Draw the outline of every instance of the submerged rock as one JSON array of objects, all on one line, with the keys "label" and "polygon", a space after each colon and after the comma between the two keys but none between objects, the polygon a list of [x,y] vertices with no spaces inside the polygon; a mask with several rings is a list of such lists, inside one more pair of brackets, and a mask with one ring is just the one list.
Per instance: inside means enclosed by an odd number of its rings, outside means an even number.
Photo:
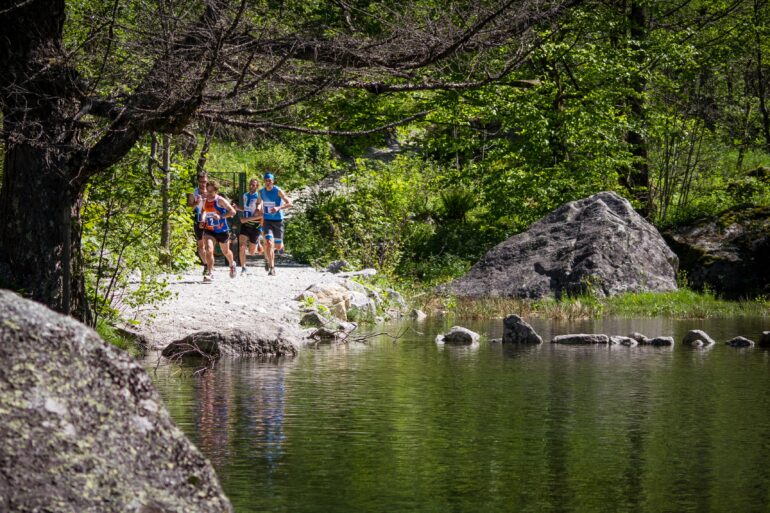
[{"label": "submerged rock", "polygon": [[301,334],[286,326],[264,323],[254,326],[253,330],[245,330],[239,329],[220,331],[203,331],[194,333],[171,343],[162,350],[163,357],[177,357],[181,356],[218,358],[224,356],[232,357],[293,356],[297,354],[302,338]]},{"label": "submerged rock", "polygon": [[707,334],[701,330],[690,330],[685,336],[682,341],[683,345],[704,347],[713,345],[716,342]]},{"label": "submerged rock", "polygon": [[513,314],[508,316],[504,319],[503,330],[503,335],[502,339],[503,343],[539,344],[543,342],[541,337],[537,334],[535,330],[518,315]]},{"label": "submerged rock", "polygon": [[552,342],[556,344],[577,345],[610,344],[610,339],[607,335],[601,334],[568,334],[566,335],[561,335],[553,337]]},{"label": "submerged rock", "polygon": [[756,344],[751,340],[742,336],[738,336],[726,342],[726,345],[733,347],[752,347]]},{"label": "submerged rock", "polygon": [[648,339],[649,338],[640,333],[636,332],[633,332],[628,335],[631,339],[635,340],[638,344],[642,345],[647,343]]},{"label": "submerged rock", "polygon": [[453,326],[447,333],[439,335],[436,340],[437,343],[441,343],[455,345],[470,345],[478,343],[480,336],[478,333],[463,327],[457,326]]},{"label": "submerged rock", "polygon": [[231,512],[232,508],[222,491],[212,467],[195,447],[174,424],[143,367],[125,353],[103,342],[95,332],[80,323],[8,291],[0,291],[0,359],[4,363],[0,372],[0,510],[24,513],[51,511],[67,513],[94,512]]},{"label": "submerged rock", "polygon": [[565,204],[534,224],[526,231],[514,236],[492,249],[464,276],[450,283],[444,289],[458,296],[467,297],[517,297],[534,299],[591,293],[602,296],[610,296],[625,292],[666,291],[676,290],[677,257],[668,247],[654,226],[636,213],[628,201],[612,192],[602,192],[591,197]]}]

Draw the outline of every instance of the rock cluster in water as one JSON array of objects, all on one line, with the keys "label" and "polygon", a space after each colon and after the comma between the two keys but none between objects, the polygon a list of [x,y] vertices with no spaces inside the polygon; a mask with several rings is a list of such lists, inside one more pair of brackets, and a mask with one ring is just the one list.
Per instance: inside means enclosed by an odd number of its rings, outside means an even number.
[{"label": "rock cluster in water", "polygon": [[407,311],[407,305],[404,299],[397,291],[390,289],[381,290],[373,286],[349,279],[353,276],[371,276],[370,271],[366,269],[353,273],[347,273],[337,281],[324,283],[314,284],[297,296],[294,300],[304,303],[305,312],[316,311],[322,319],[332,317],[339,321],[373,321],[378,320],[378,315],[381,311],[386,317],[399,317]]},{"label": "rock cluster in water", "polygon": [[534,299],[591,293],[602,296],[610,296],[625,292],[666,291],[676,290],[677,257],[668,247],[656,228],[635,212],[629,202],[612,192],[604,192],[563,205],[533,225],[526,231],[516,235],[492,249],[464,276],[450,283],[444,290],[462,297],[517,297]]},{"label": "rock cluster in water", "polygon": [[78,513],[87,511],[124,512],[228,512],[232,510],[209,463],[172,422],[149,377],[141,366],[125,353],[103,342],[94,331],[75,321],[8,291],[0,291],[0,359],[3,363],[0,373],[0,511],[27,513],[48,511]]},{"label": "rock cluster in water", "polygon": [[[659,336],[650,338],[638,332],[634,332],[626,336],[599,334],[566,334],[554,336],[550,343],[566,345],[620,345],[629,347],[640,346],[672,346],[676,343],[672,336]],[[542,343],[542,337],[536,333],[534,329],[517,315],[510,315],[504,319],[502,343],[537,344]],[[702,330],[691,330],[682,338],[682,344],[689,347],[702,348],[712,347],[717,342]],[[725,343],[732,347],[753,347],[755,342],[742,336],[737,336]],[[763,331],[758,346],[770,348],[770,331]]]}]

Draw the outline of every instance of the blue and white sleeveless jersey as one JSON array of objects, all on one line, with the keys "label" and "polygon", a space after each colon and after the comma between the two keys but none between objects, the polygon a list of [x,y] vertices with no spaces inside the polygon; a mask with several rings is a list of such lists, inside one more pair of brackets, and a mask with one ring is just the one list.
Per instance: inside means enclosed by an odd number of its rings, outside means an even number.
[{"label": "blue and white sleeveless jersey", "polygon": [[282,200],[279,194],[281,189],[275,186],[269,191],[265,188],[260,189],[260,194],[263,204],[263,219],[269,221],[282,221],[284,218],[284,214],[282,210],[274,213],[270,213],[270,207],[280,207],[282,204]]}]

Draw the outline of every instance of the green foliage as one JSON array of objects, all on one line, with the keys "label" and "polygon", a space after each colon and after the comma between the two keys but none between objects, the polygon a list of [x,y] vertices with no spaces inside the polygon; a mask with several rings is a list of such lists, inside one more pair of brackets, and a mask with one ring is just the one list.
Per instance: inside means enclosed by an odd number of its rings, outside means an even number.
[{"label": "green foliage", "polygon": [[121,334],[113,327],[105,321],[103,320],[97,322],[95,329],[100,336],[104,341],[125,351],[134,356],[141,354],[141,350],[134,341],[130,338]]},{"label": "green foliage", "polygon": [[459,318],[468,319],[479,319],[502,318],[513,313],[521,315],[545,318],[570,320],[608,316],[625,317],[666,317],[682,319],[701,319],[705,318],[749,316],[754,317],[770,317],[770,302],[765,298],[740,302],[721,300],[710,291],[698,292],[683,287],[676,291],[664,293],[628,293],[608,298],[603,298],[587,295],[559,299],[545,299],[534,301],[506,298],[466,299],[445,296],[423,295],[418,306],[429,312],[439,310]]},{"label": "green foliage", "polygon": [[254,177],[258,178],[261,184],[263,175],[267,172],[272,172],[276,177],[276,183],[289,191],[312,184],[329,174],[334,168],[334,163],[331,158],[329,143],[320,137],[301,137],[291,134],[285,134],[278,140],[257,141],[250,143],[216,140],[212,141],[207,162],[206,169],[213,172],[245,173],[247,181]]},{"label": "green foliage", "polygon": [[170,224],[171,228],[170,251],[166,254],[160,250],[161,202],[160,185],[151,178],[147,169],[147,148],[138,147],[121,163],[92,181],[87,191],[82,212],[82,242],[88,299],[98,324],[100,318],[110,322],[128,314],[131,309],[166,299],[169,295],[163,273],[182,270],[197,260],[191,226],[191,212],[184,202],[195,168],[191,163],[179,162],[172,167]]}]

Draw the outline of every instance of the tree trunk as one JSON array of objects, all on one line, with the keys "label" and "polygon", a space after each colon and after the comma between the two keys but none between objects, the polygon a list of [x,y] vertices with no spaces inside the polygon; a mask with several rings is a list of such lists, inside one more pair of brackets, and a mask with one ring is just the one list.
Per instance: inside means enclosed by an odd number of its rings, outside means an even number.
[{"label": "tree trunk", "polygon": [[[621,177],[621,183],[641,205],[640,214],[648,218],[651,213],[651,199],[649,179],[649,167],[647,141],[639,130],[629,130],[626,135],[626,139],[633,157],[633,162],[626,175]],[[643,63],[644,57],[640,52],[639,43],[647,37],[646,24],[646,16],[644,8],[639,1],[632,1],[628,10],[629,36],[633,42],[632,46],[637,52],[637,63],[640,68]],[[646,79],[638,71],[631,79],[632,94],[628,95],[627,99],[633,119],[642,127],[645,120],[644,93],[646,86]]]},{"label": "tree trunk", "polygon": [[161,225],[161,239],[160,243],[161,249],[161,260],[168,264],[168,260],[170,256],[170,210],[169,197],[171,170],[170,171],[171,157],[171,138],[168,134],[164,134],[162,138],[162,170],[161,196],[162,202]]},{"label": "tree trunk", "polygon": [[756,63],[757,85],[757,93],[759,101],[759,107],[762,118],[762,131],[765,141],[765,151],[770,153],[770,110],[767,105],[767,86],[765,82],[763,58],[763,38],[761,26],[761,12],[762,6],[760,2],[755,1],[754,9],[755,11],[754,27],[756,39]]},{"label": "tree trunk", "polygon": [[25,144],[10,144],[5,149],[3,185],[0,191],[0,202],[3,206],[3,221],[0,225],[0,246],[8,271],[0,277],[0,286],[14,289],[63,313],[70,314],[84,321],[90,320],[85,293],[81,244],[80,206],[82,199],[81,187],[65,176],[66,162],[51,152]]}]

